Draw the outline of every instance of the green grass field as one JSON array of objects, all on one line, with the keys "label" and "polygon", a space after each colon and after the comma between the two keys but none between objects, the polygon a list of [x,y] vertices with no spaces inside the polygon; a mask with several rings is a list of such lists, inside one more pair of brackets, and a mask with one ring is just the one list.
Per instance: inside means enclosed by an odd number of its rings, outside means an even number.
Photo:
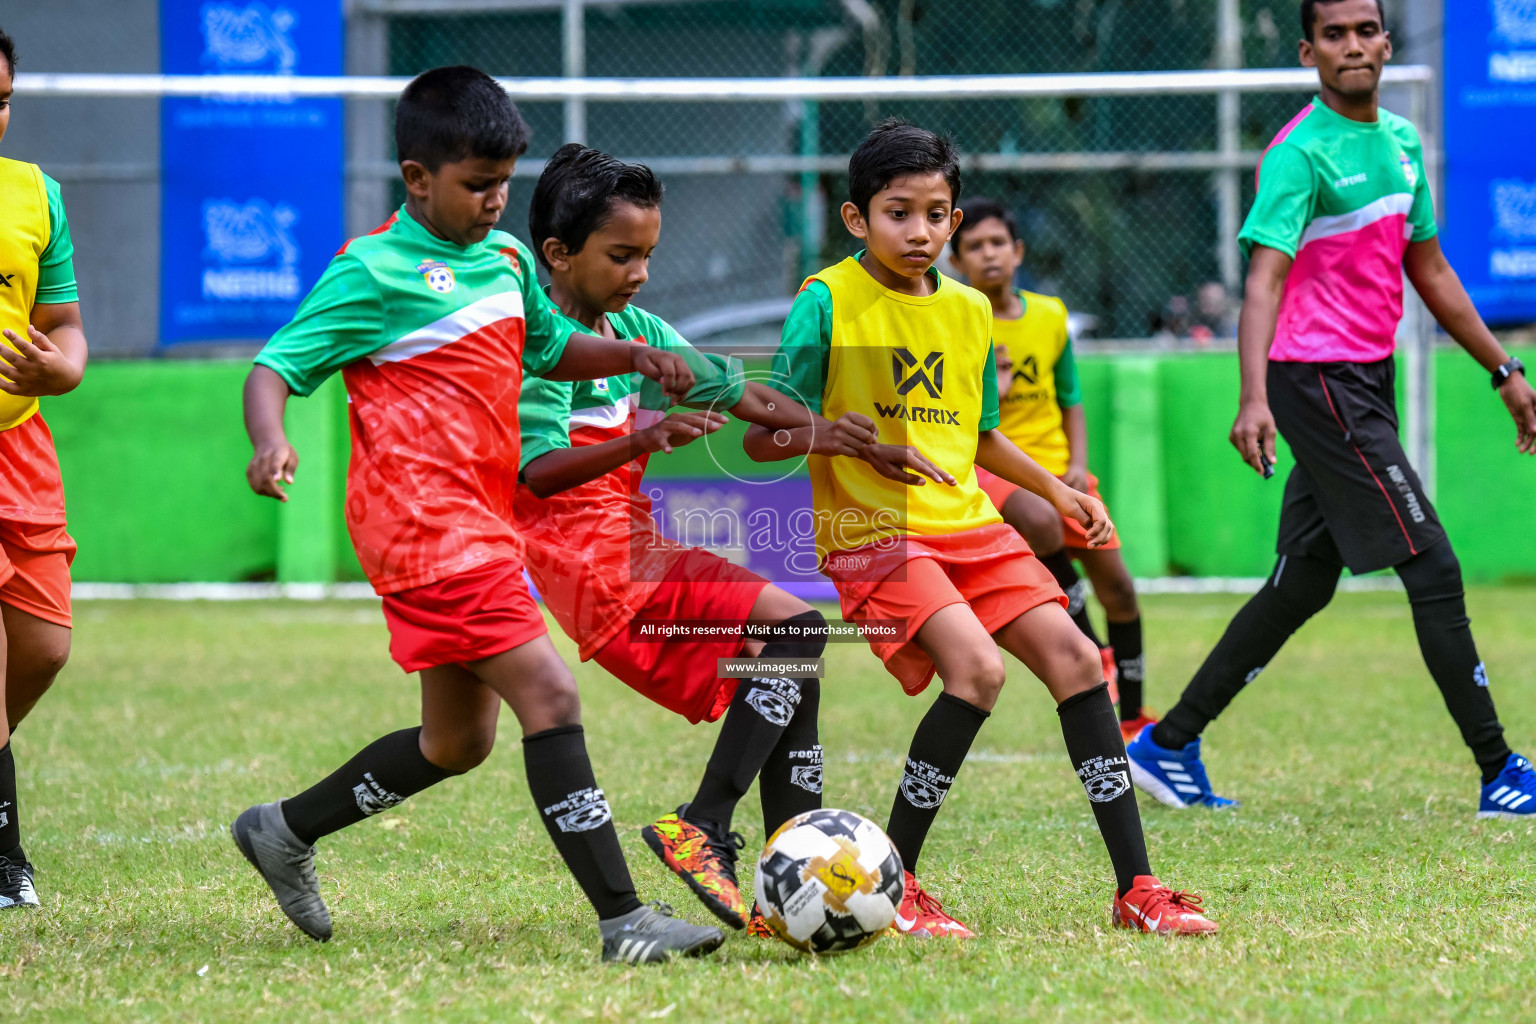
[{"label": "green grass field", "polygon": [[[1010,662],[1011,683],[952,792],[923,856],[926,884],[983,937],[964,945],[884,939],[866,952],[817,961],[776,943],[733,936],[713,958],[646,968],[599,965],[594,922],[532,813],[513,718],[504,715],[501,744],[484,767],[322,843],[318,862],[337,937],[319,946],[290,926],[227,837],[227,822],[247,804],[295,792],[379,733],[416,722],[416,686],[388,661],[384,623],[372,604],[95,602],[79,606],[73,662],[17,739],[28,851],[39,868],[42,912],[0,915],[0,1014],[33,1021],[178,1020],[915,1020],[1530,1020],[1536,1017],[1532,826],[1475,820],[1475,771],[1419,658],[1402,594],[1341,594],[1207,734],[1208,763],[1219,790],[1245,802],[1235,813],[1172,812],[1142,799],[1154,870],[1174,886],[1201,890],[1224,931],[1212,940],[1175,941],[1109,929],[1110,869],[1042,687]],[[578,667],[596,773],[611,800],[643,899],[664,898],[696,922],[705,911],[643,848],[637,828],[690,795],[715,735],[647,704],[593,666]],[[862,645],[831,649],[821,735],[827,751],[827,802],[885,820],[911,729],[930,701],[906,699]],[[1536,636],[1528,622],[1536,590],[1485,588],[1470,594],[1471,611],[1513,747],[1536,752]],[[1166,707],[1241,602],[1236,596],[1147,599],[1150,700]],[[752,850],[763,840],[754,792],[737,818]]]}]

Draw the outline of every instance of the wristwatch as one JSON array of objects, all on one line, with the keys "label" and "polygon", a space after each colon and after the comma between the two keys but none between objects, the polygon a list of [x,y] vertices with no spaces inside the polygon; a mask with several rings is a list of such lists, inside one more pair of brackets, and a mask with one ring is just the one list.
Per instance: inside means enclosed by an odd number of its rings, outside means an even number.
[{"label": "wristwatch", "polygon": [[1508,379],[1518,372],[1523,376],[1527,374],[1524,363],[1519,358],[1513,358],[1497,368],[1492,375],[1492,385],[1495,390],[1499,389]]}]

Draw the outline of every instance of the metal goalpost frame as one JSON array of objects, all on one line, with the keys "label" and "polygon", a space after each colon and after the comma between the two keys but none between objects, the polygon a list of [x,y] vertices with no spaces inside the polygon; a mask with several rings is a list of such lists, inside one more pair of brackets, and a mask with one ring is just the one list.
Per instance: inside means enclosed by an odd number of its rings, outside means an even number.
[{"label": "metal goalpost frame", "polygon": [[[1229,66],[1240,62],[1234,0],[1221,0],[1217,57],[1222,66],[1211,70],[1024,75],[749,78],[497,78],[515,101],[563,103],[568,136],[584,138],[588,103],[678,102],[697,103],[812,103],[876,100],[1053,99],[1140,96],[1216,96],[1218,148],[1208,151],[993,153],[966,154],[967,169],[1016,172],[1203,171],[1212,173],[1220,231],[1218,258],[1224,283],[1232,289],[1241,270],[1235,239],[1241,216],[1238,173],[1255,168],[1262,153],[1240,149],[1239,100],[1243,94],[1310,92],[1316,88],[1316,72],[1305,69],[1248,69]],[[18,96],[143,98],[184,97],[281,100],[299,96],[384,101],[395,99],[410,79],[403,77],[50,73],[24,71],[14,82]],[[1406,352],[1407,451],[1433,498],[1433,320],[1416,296],[1409,296],[1400,336]],[[846,155],[806,153],[671,157],[628,154],[664,174],[837,173],[846,168]],[[1424,137],[1424,159],[1432,193],[1439,200],[1441,166],[1439,131],[1427,122],[1435,73],[1428,65],[1387,66],[1380,84],[1407,90],[1408,115]],[[397,172],[386,159],[359,159],[359,150],[350,147],[346,176],[354,182],[385,181]],[[532,159],[518,164],[518,177],[539,175],[543,163]],[[566,33],[567,58],[584,49],[580,36]],[[362,0],[367,5],[405,8],[413,0]],[[525,0],[543,6],[556,6],[563,0]],[[579,9],[583,0],[562,1]]]}]

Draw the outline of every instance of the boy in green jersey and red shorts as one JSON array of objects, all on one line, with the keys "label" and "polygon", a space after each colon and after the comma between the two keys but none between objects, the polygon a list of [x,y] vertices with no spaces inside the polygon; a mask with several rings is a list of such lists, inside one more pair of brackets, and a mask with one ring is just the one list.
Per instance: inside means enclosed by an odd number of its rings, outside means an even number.
[{"label": "boy in green jersey and red shorts", "polygon": [[[0,158],[0,567],[0,791],[0,908],[37,907],[33,867],[23,850],[11,732],[43,696],[68,658],[71,640],[70,566],[77,548],[67,530],[63,486],[51,433],[39,410],[39,397],[62,395],[79,385],[88,358],[72,261],[73,244],[58,184],[33,164]],[[13,41],[0,30],[0,139],[8,126],[16,63]]]},{"label": "boy in green jersey and red shorts", "polygon": [[1127,746],[1137,785],[1170,807],[1233,805],[1213,792],[1201,756],[1201,734],[1307,620],[1326,606],[1346,565],[1355,575],[1392,567],[1406,590],[1422,655],[1482,775],[1478,816],[1536,816],[1536,771],[1506,743],[1466,612],[1460,564],[1398,436],[1394,351],[1406,275],[1439,323],[1486,370],[1517,427],[1518,450],[1536,454],[1536,396],[1523,369],[1490,333],[1440,248],[1419,135],[1411,123],[1378,107],[1378,80],[1393,50],[1378,0],[1304,0],[1300,62],[1319,71],[1320,95],[1281,130],[1261,159],[1254,205],[1239,237],[1251,260],[1239,329],[1242,404],[1229,438],[1248,465],[1266,476],[1273,472],[1276,431],[1286,437],[1296,461],[1285,484],[1274,572],[1237,616],[1163,721],[1144,730]]},{"label": "boy in green jersey and red shorts", "polygon": [[[755,778],[760,781],[765,837],[795,815],[821,806],[822,764],[817,732],[820,680],[767,670],[740,680],[718,675],[719,659],[755,656],[767,662],[820,658],[827,630],[823,616],[797,597],[716,554],[662,537],[641,486],[648,455],[689,443],[723,425],[725,411],[771,430],[809,426],[821,419],[776,391],[745,379],[740,362],[693,349],[667,322],[633,305],[660,236],[662,187],[649,169],[573,143],[552,155],[534,191],[529,218],[531,244],[551,275],[550,296],[572,327],[610,338],[629,338],[684,357],[696,379],[682,404],[693,410],[667,415],[673,402],[660,389],[629,374],[578,383],[532,380],[521,395],[522,471],[515,507],[517,528],[528,543],[527,567],[545,604],[581,652],[643,695],[695,723],[725,719],[694,799],[642,829],[646,843],[722,921],[737,929],[750,924],[734,870],[743,838],[730,830],[735,808]],[[822,430],[824,437],[846,437],[845,455],[875,438],[871,423]],[[659,639],[646,630],[667,624],[704,633]],[[750,926],[760,934],[767,927],[754,912]]]},{"label": "boy in green jersey and red shorts", "polygon": [[[1061,299],[1014,288],[1013,279],[1025,256],[1014,215],[992,200],[978,197],[961,204],[963,220],[951,239],[951,264],[991,301],[1000,404],[1000,431],[1065,484],[1099,499],[1096,478],[1087,470],[1088,436],[1066,308]],[[1119,709],[1122,734],[1127,740],[1156,719],[1143,704],[1144,665],[1142,627],[1134,583],[1122,557],[1118,535],[1097,548],[1089,548],[1085,531],[1075,519],[1064,517],[1040,497],[981,468],[977,480],[1006,522],[1019,531],[1069,597],[1068,611],[1081,631],[1100,649],[1106,676]],[[1073,566],[1074,558],[1082,563],[1106,612],[1109,644],[1101,642],[1088,615],[1084,586]]]},{"label": "boy in green jersey and red shorts", "polygon": [[1171,890],[1152,877],[1122,743],[1098,652],[1067,616],[1065,595],[1016,531],[1004,523],[975,480],[978,465],[1038,494],[1085,526],[1091,546],[1114,535],[1101,503],[1047,473],[1000,432],[991,307],[983,294],[938,274],[934,265],[960,221],[958,154],[950,141],[894,118],[876,126],[849,160],[851,200],[841,208],[845,225],[867,248],[806,281],[791,310],[775,362],[781,389],[829,419],[854,411],[876,422],[880,438],[855,459],[815,455],[809,427],[775,433],[753,425],[745,438],[749,455],[763,461],[808,456],[823,569],[838,589],[844,619],[870,627],[900,626],[900,635],[865,633],[872,647],[908,695],[918,695],[938,675],[943,687],[912,739],[887,830],[908,872],[895,926],[906,935],[965,938],[973,934],[926,892],[915,877],[924,840],[1006,678],[1000,646],[1022,660],[1054,697],[1071,764],[1085,789],[1116,874],[1112,919],[1118,927],[1193,935],[1217,930],[1192,896]]},{"label": "boy in green jersey and red shorts", "polygon": [[246,383],[245,418],[255,449],[247,480],[256,492],[283,500],[298,459],[282,432],[282,413],[289,394],[307,395],[338,369],[347,385],[353,446],[346,504],[346,521],[362,566],[382,600],[394,658],[405,671],[421,673],[422,725],[380,737],[325,780],[290,798],[249,808],[233,824],[234,841],[271,887],[286,915],[309,935],[324,942],[333,930],[314,871],[314,842],[484,761],[494,743],[499,706],[505,700],[520,720],[528,785],[545,828],[598,915],[603,959],[642,963],[713,950],[723,933],[673,919],[668,908],[643,906],[635,894],[604,793],[596,784],[585,745],[574,678],[555,652],[523,577],[524,542],[511,523],[520,438],[517,404],[525,373],[576,379],[635,371],[679,395],[692,386],[692,371],[673,353],[571,332],[537,285],[531,253],[510,235],[495,230],[514,163],[526,147],[527,127],[499,84],[474,68],[427,71],[406,87],[396,109],[396,144],[409,199],[382,228],[343,247],[287,326],[264,347]]}]

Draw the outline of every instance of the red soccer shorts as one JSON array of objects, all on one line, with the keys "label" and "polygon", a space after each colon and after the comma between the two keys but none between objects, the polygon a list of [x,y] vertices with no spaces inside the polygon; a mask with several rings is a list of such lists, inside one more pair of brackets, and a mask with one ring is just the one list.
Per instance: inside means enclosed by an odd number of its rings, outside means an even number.
[{"label": "red soccer shorts", "polygon": [[[718,678],[717,659],[739,655],[743,645],[740,629],[749,619],[752,608],[768,582],[751,572],[703,549],[692,549],[678,560],[648,602],[637,611],[630,629],[623,630],[594,654],[593,660],[646,698],[694,722],[718,720],[728,708],[739,680]],[[676,622],[680,619],[738,628],[717,640],[697,638],[648,642],[632,633],[633,624]]]},{"label": "red soccer shorts", "polygon": [[70,568],[77,546],[66,530],[62,481],[51,434],[41,415],[35,414],[26,421],[0,433],[0,601],[60,626],[71,627]]},{"label": "red soccer shorts", "polygon": [[416,672],[443,665],[469,663],[501,653],[548,633],[542,612],[528,590],[521,561],[499,560],[427,585],[383,595],[383,611],[391,636],[389,652],[406,673]]},{"label": "red soccer shorts", "polygon": [[928,686],[937,671],[931,659],[913,639],[927,619],[944,606],[966,602],[988,633],[994,633],[1030,609],[1054,600],[1065,606],[1068,600],[1058,584],[1012,528],[1000,523],[959,534],[906,538],[913,555],[874,585],[834,581],[841,599],[843,619],[856,624],[895,620],[906,624],[902,635],[888,641],[866,636],[872,649],[909,695],[917,695]]},{"label": "red soccer shorts", "polygon": [[[979,485],[1000,512],[1009,496],[1022,488],[978,466],[976,470]],[[1065,547],[1076,550],[1090,550],[1085,528],[1073,518],[1061,517]],[[1088,494],[1102,502],[1103,498],[1098,489],[1098,480],[1096,476],[1088,474]],[[1092,550],[1115,550],[1121,547],[1118,531],[1108,543]]]}]

